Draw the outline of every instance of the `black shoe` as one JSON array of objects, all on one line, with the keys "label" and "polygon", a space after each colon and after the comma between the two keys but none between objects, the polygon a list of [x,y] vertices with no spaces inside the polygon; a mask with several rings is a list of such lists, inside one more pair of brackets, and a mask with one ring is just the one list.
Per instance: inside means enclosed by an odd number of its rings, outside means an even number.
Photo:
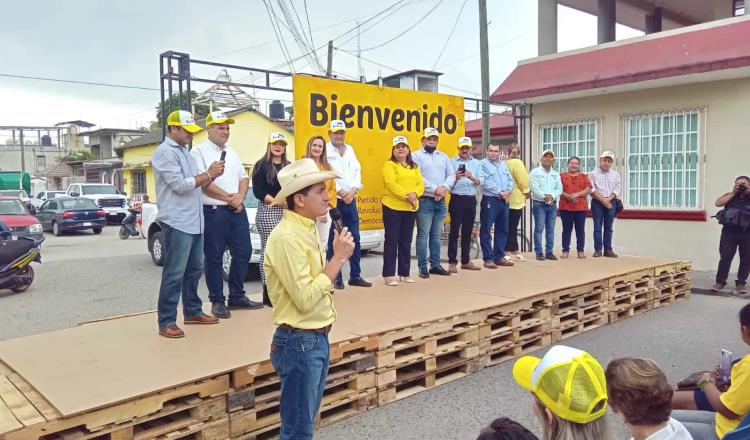
[{"label": "black shoe", "polygon": [[262,301],[265,306],[269,307],[273,307],[272,303],[271,303],[269,295],[268,296],[267,286],[264,285],[263,288],[263,299]]},{"label": "black shoe", "polygon": [[336,280],[333,285],[334,289],[339,290],[343,290],[345,287],[343,280]]},{"label": "black shoe", "polygon": [[545,260],[545,256],[542,254],[537,254],[536,256],[536,260],[543,261]]},{"label": "black shoe", "polygon": [[602,257],[602,251],[598,250],[596,250],[593,255],[594,258]]},{"label": "black shoe", "polygon": [[554,261],[559,259],[553,254],[547,254],[545,257],[546,260],[552,260]]},{"label": "black shoe", "polygon": [[221,319],[227,319],[231,318],[231,313],[230,311],[223,302],[213,302],[211,309],[211,314]]},{"label": "black shoe", "polygon": [[371,287],[372,283],[367,281],[360,277],[354,279],[350,279],[348,283],[350,286],[361,287]]},{"label": "black shoe", "polygon": [[250,300],[247,296],[243,296],[237,299],[229,299],[228,303],[228,307],[230,310],[239,309],[258,309],[263,307],[264,305],[263,303],[257,302]]},{"label": "black shoe", "polygon": [[420,267],[419,270],[419,277],[422,278],[426,279],[430,278],[429,272],[428,271],[426,267]]},{"label": "black shoe", "polygon": [[441,266],[437,266],[430,268],[429,273],[444,276],[449,276],[450,272],[445,269]]}]

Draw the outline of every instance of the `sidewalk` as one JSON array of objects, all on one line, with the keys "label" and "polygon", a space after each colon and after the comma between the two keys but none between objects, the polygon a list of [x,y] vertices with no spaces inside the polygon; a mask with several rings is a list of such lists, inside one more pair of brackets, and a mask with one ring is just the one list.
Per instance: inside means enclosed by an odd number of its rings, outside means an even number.
[{"label": "sidewalk", "polygon": [[750,294],[739,295],[734,289],[734,280],[730,275],[730,279],[724,289],[719,292],[714,292],[709,289],[715,282],[715,271],[706,271],[694,270],[690,272],[693,285],[691,292],[697,294],[703,294],[713,296],[733,297],[738,298],[750,299]]}]

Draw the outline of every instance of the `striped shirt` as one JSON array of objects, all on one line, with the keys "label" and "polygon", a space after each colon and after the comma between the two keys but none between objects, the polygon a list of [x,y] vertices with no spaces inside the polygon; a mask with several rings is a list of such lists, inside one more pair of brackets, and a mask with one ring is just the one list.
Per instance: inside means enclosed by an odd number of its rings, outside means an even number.
[{"label": "striped shirt", "polygon": [[621,194],[621,178],[618,172],[611,169],[606,173],[601,170],[602,169],[598,167],[588,175],[591,183],[593,192],[597,192],[604,197],[609,197],[613,192],[618,199]]}]

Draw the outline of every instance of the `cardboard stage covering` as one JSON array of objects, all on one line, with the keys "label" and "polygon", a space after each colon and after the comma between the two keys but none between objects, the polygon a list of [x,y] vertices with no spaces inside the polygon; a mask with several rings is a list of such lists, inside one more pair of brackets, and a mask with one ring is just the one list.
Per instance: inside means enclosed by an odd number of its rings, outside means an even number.
[{"label": "cardboard stage covering", "polygon": [[[271,309],[261,310],[233,311],[232,318],[217,325],[183,327],[187,335],[184,339],[169,340],[158,335],[155,313],[104,320],[69,329],[0,342],[0,359],[26,380],[65,417],[110,405],[150,393],[213,376],[268,359],[270,342],[274,329],[271,318]],[[593,282],[643,269],[670,264],[677,261],[635,257],[590,258],[584,260],[572,259],[553,262],[530,261],[495,270],[467,271],[449,277],[433,276],[428,280],[419,280],[414,284],[402,284],[396,288],[384,286],[381,278],[374,279],[375,286],[368,289],[350,287],[334,296],[338,317],[329,336],[331,344],[360,336],[375,335],[386,331],[513,302],[517,300]]]}]

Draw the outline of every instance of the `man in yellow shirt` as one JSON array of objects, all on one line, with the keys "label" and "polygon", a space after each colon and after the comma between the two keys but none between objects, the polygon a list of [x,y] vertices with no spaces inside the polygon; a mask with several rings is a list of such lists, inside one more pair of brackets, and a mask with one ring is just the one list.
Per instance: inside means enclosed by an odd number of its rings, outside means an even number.
[{"label": "man in yellow shirt", "polygon": [[326,263],[317,232],[315,220],[328,211],[328,196],[324,181],[340,177],[338,173],[331,171],[320,171],[312,159],[302,159],[283,168],[278,174],[281,189],[272,202],[278,205],[285,203],[287,207],[279,224],[269,236],[265,251],[264,266],[269,297],[273,305],[273,321],[277,327],[271,346],[270,358],[281,381],[281,400],[280,404],[281,424],[280,439],[312,439],[315,418],[321,402],[329,364],[329,349],[328,334],[336,315],[332,295],[332,284],[341,268],[354,251],[355,243],[347,228],[335,233],[333,240],[333,257]]}]

